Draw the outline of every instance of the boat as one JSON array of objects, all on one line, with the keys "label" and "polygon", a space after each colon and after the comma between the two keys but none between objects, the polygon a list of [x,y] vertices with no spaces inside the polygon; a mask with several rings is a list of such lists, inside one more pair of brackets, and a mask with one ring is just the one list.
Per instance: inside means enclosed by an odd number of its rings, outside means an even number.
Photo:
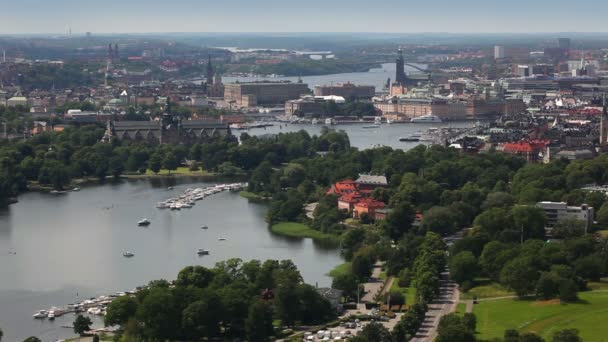
[{"label": "boat", "polygon": [[55,318],[55,312],[51,310],[52,311],[49,311],[47,316],[49,320],[54,320]]},{"label": "boat", "polygon": [[81,191],[80,190],[80,188],[78,187],[76,187],[71,190],[75,192]]},{"label": "boat", "polygon": [[203,225],[202,227],[201,225],[201,229],[208,229],[208,226],[207,225]]},{"label": "boat", "polygon": [[378,124],[375,124],[371,125],[367,125],[361,127],[364,129],[372,129],[380,127],[380,125]]},{"label": "boat", "polygon": [[317,118],[313,118],[311,122],[313,125],[319,124],[318,123],[318,119]]},{"label": "boat", "polygon": [[374,118],[374,124],[379,125],[382,123],[382,117],[378,116]]},{"label": "boat", "polygon": [[33,318],[38,319],[43,319],[47,317],[48,317],[48,312],[45,310],[41,310],[37,312],[33,315]]},{"label": "boat", "polygon": [[421,140],[422,136],[420,133],[415,133],[411,135],[406,137],[402,137],[398,140],[400,141],[405,142],[417,142]]},{"label": "boat", "polygon": [[197,254],[200,255],[207,255],[209,254],[209,250],[203,249],[198,249]]},{"label": "boat", "polygon": [[409,121],[412,123],[441,123],[442,121],[439,117],[431,114],[427,114],[429,115],[425,115],[418,117],[413,118]]},{"label": "boat", "polygon": [[326,118],[325,121],[325,125],[333,125],[335,124],[335,120],[332,118]]},{"label": "boat", "polygon": [[123,256],[126,257],[133,257],[134,255],[135,254],[129,251],[127,251],[123,253]]},{"label": "boat", "polygon": [[139,220],[138,222],[138,226],[146,226],[150,225],[151,221],[146,218]]},{"label": "boat", "polygon": [[218,238],[219,241],[223,241],[228,240],[226,238],[222,237]]}]

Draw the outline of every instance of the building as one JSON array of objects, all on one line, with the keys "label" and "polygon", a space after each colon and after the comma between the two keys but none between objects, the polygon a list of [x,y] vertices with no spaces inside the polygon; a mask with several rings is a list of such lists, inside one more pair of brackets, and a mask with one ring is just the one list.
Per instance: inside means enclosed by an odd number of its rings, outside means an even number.
[{"label": "building", "polygon": [[388,187],[387,177],[382,175],[377,175],[359,174],[359,176],[355,183],[358,191],[364,193],[368,192],[369,193],[373,192],[377,188],[384,187]]},{"label": "building", "polygon": [[314,88],[314,96],[327,96],[332,95],[339,96],[343,97],[347,99],[354,98],[360,99],[361,98],[372,98],[375,94],[375,86],[359,85],[355,85],[351,83],[344,83],[344,84],[316,86]]},{"label": "building", "polygon": [[301,95],[310,93],[307,84],[301,83],[273,82],[256,82],[252,83],[234,83],[225,85],[224,94],[224,101],[245,107],[261,105],[269,105],[282,104],[289,100],[299,99]]},{"label": "building", "polygon": [[341,290],[330,288],[317,288],[316,291],[324,298],[328,301],[333,309],[337,312],[342,312],[343,308],[341,302],[344,292]]},{"label": "building", "polygon": [[571,46],[571,39],[569,38],[558,38],[558,48],[565,50],[565,51],[569,51]]},{"label": "building", "polygon": [[546,152],[547,146],[551,143],[547,140],[532,140],[530,141],[524,141],[512,142],[506,143],[501,146],[499,146],[502,152],[518,156],[523,158],[530,162],[540,161]]},{"label": "building", "polygon": [[375,102],[373,106],[385,114],[402,114],[407,119],[421,116],[431,114],[438,116],[443,120],[455,120],[466,119],[467,115],[467,106],[466,102],[457,100],[449,100],[438,98],[395,98],[387,101],[379,102]]},{"label": "building", "polygon": [[337,104],[343,104],[346,102],[344,98],[340,96],[331,95],[323,96],[317,96],[313,97],[308,95],[296,100],[290,100],[285,102],[284,110],[286,115],[315,116],[321,116],[324,114],[326,106],[325,104],[329,101],[333,101]]},{"label": "building", "polygon": [[569,206],[564,202],[551,202],[543,201],[536,204],[537,207],[543,209],[547,218],[547,226],[552,227],[559,221],[566,218],[573,218],[585,222],[585,227],[586,229],[593,224],[594,214],[594,209],[586,204],[582,204],[581,206]]},{"label": "building", "polygon": [[498,59],[502,59],[505,58],[505,48],[504,46],[496,45],[494,48],[494,58],[498,60]]},{"label": "building", "polygon": [[376,210],[382,209],[386,208],[386,204],[380,201],[375,200],[370,198],[365,198],[360,201],[354,205],[353,212],[353,218],[361,218],[362,214],[367,214],[370,219],[375,219],[376,215]]},{"label": "building", "polygon": [[161,121],[108,121],[106,132],[102,141],[108,142],[114,139],[135,141],[153,144],[192,144],[198,142],[204,142],[216,138],[230,135],[230,130],[228,125],[219,121],[187,120],[181,120],[181,118],[165,115]]}]

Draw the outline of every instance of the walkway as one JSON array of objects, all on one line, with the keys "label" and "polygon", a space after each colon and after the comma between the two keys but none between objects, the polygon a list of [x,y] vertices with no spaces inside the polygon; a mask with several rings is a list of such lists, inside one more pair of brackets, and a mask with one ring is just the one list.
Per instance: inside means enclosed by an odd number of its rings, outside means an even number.
[{"label": "walkway", "polygon": [[377,262],[374,266],[371,277],[369,282],[363,284],[365,293],[363,297],[359,300],[364,303],[371,303],[375,301],[375,298],[381,289],[383,284],[383,280],[380,277],[382,266],[383,265],[381,262]]},{"label": "walkway", "polygon": [[449,274],[447,270],[441,274],[439,297],[428,305],[428,310],[426,314],[425,319],[415,337],[410,341],[417,342],[431,342],[437,337],[437,329],[440,319],[444,316],[455,311],[460,295],[457,285],[449,280]]}]

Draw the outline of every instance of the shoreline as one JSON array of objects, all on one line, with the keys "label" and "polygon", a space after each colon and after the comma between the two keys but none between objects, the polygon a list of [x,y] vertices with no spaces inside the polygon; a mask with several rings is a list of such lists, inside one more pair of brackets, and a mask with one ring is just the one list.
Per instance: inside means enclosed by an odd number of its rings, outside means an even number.
[{"label": "shoreline", "polygon": [[324,242],[328,242],[338,244],[341,242],[341,235],[328,234],[312,229],[308,225],[300,223],[294,222],[282,222],[272,225],[270,228],[271,232],[276,234],[294,238],[309,238],[315,241]]}]

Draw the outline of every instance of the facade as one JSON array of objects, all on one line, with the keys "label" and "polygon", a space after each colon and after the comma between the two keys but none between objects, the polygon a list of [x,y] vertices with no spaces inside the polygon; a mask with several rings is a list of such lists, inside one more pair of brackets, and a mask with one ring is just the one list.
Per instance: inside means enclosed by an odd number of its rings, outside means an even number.
[{"label": "facade", "polygon": [[152,144],[190,144],[198,142],[204,142],[214,138],[225,136],[231,134],[228,125],[217,121],[189,120],[180,120],[169,116],[165,116],[162,121],[109,121],[103,141],[108,142],[114,139],[136,141],[144,142]]},{"label": "facade", "polygon": [[384,102],[377,102],[373,105],[385,115],[396,114],[400,114],[408,119],[425,115],[432,114],[437,116],[444,120],[458,120],[467,118],[467,105],[464,101],[439,99],[417,98],[399,98],[401,99],[391,100]]},{"label": "facade", "polygon": [[500,46],[498,45],[494,47],[494,58],[497,59],[501,59],[505,58],[505,50],[504,46]]},{"label": "facade", "polygon": [[548,202],[544,201],[542,202],[538,202],[536,206],[544,210],[547,220],[547,226],[552,227],[559,221],[566,218],[573,218],[585,222],[586,229],[593,224],[594,214],[594,208],[584,204],[580,206],[569,206],[564,202]]},{"label": "facade", "polygon": [[301,95],[309,93],[308,84],[300,83],[266,82],[260,82],[258,83],[234,83],[225,85],[224,96],[225,101],[234,103],[240,106],[248,106],[265,105],[282,104],[287,101],[300,98]]},{"label": "facade", "polygon": [[375,86],[359,85],[355,85],[351,83],[345,83],[343,84],[318,86],[318,85],[314,87],[314,95],[317,96],[331,96],[329,95],[341,96],[347,99],[350,98],[372,98],[375,94]]},{"label": "facade", "polygon": [[303,115],[313,115],[322,114],[325,107],[325,101],[321,99],[317,99],[308,97],[310,98],[303,98],[295,100],[290,100],[285,102],[285,115],[295,115],[299,113]]}]

